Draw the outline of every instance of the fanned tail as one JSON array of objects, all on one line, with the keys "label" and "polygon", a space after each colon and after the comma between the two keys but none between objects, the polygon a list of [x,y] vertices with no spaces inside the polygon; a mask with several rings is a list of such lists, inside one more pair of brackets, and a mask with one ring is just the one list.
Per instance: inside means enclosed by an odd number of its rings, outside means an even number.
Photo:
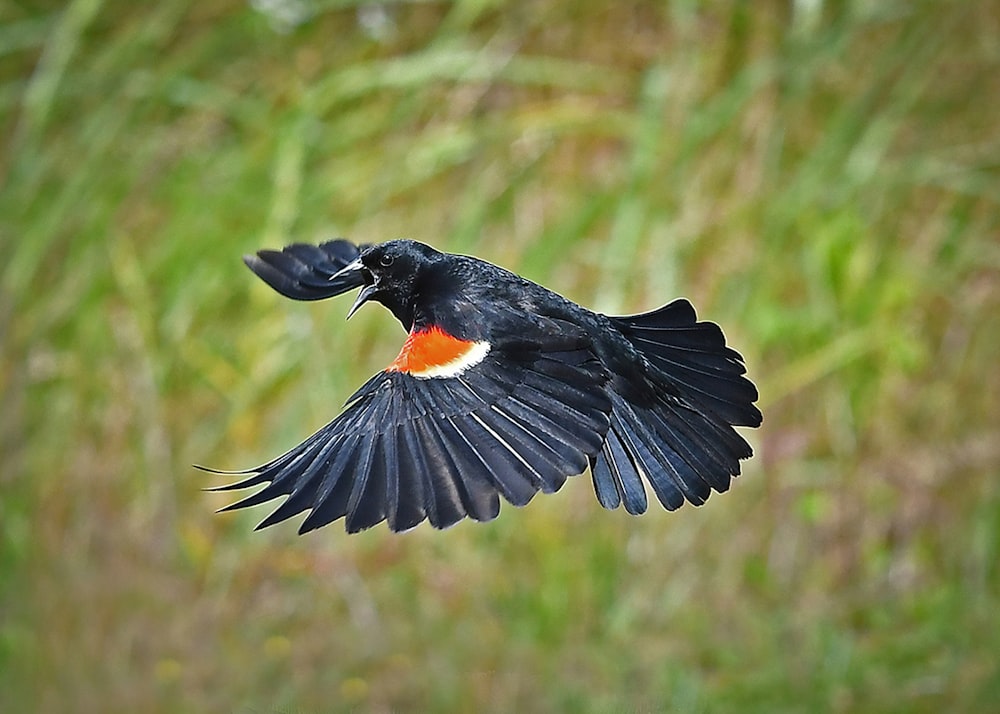
[{"label": "fanned tail", "polygon": [[714,413],[730,425],[757,427],[763,422],[761,412],[753,403],[759,398],[755,385],[745,377],[746,369],[742,355],[727,345],[721,328],[715,323],[698,320],[693,306],[686,299],[678,299],[659,309],[638,315],[609,318],[612,322],[639,351],[666,376],[691,404]]},{"label": "fanned tail", "polygon": [[712,322],[698,322],[690,302],[680,299],[650,313],[609,319],[657,370],[651,377],[666,384],[641,405],[617,393],[613,394],[609,432],[601,451],[589,459],[596,494],[603,507],[614,509],[623,504],[630,514],[644,513],[648,501],[643,483],[647,482],[665,509],[674,511],[686,501],[701,506],[713,491],[726,492],[733,477],[740,475],[740,461],[753,455],[750,445],[735,431],[734,426],[760,426],[763,417],[754,403],[758,397],[757,388],[744,375],[746,371],[741,354],[726,345],[722,330]]}]

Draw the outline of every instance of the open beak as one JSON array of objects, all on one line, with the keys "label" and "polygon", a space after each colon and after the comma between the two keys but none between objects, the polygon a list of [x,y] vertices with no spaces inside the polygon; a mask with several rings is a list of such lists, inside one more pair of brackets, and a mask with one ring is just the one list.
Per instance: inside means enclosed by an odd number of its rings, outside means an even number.
[{"label": "open beak", "polygon": [[373,297],[377,290],[370,273],[364,266],[359,257],[330,277],[330,282],[340,282],[353,286],[361,286],[362,288],[355,301],[348,313],[347,318],[348,320],[362,305]]},{"label": "open beak", "polygon": [[348,319],[365,303],[371,299],[378,290],[375,284],[370,284],[363,287],[359,293],[355,301],[349,311],[346,319]]}]

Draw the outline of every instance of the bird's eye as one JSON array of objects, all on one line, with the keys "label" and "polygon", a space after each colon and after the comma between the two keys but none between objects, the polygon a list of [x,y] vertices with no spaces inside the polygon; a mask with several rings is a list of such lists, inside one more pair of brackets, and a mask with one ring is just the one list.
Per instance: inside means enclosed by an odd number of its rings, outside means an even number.
[{"label": "bird's eye", "polygon": [[394,260],[394,256],[390,254],[384,254],[380,257],[379,262],[382,267],[389,267],[393,264]]}]

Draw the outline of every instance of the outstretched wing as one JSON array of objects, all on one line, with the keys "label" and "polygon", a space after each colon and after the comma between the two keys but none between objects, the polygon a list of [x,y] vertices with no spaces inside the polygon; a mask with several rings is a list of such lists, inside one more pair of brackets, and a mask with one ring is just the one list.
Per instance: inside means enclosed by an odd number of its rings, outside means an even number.
[{"label": "outstretched wing", "polygon": [[353,271],[330,280],[336,274],[356,259],[365,246],[358,246],[344,239],[337,239],[317,245],[301,244],[292,244],[280,250],[260,250],[254,255],[247,255],[242,258],[249,268],[276,291],[289,298],[300,300],[318,300],[342,294],[363,285],[362,273]]},{"label": "outstretched wing", "polygon": [[267,484],[263,489],[223,510],[249,507],[286,495],[286,500],[257,527],[265,527],[310,510],[300,528],[301,534],[344,517],[347,532],[357,532],[385,520],[393,531],[408,530],[427,518],[435,528],[446,528],[467,516],[484,522],[498,516],[501,496],[518,507],[527,503],[537,491],[555,492],[568,477],[585,471],[589,458],[600,451],[609,423],[610,400],[604,388],[606,376],[583,330],[570,324],[542,317],[505,343],[464,342],[450,338],[411,335],[397,360],[358,390],[343,413],[297,447],[274,460],[246,472],[250,477],[217,491]]}]

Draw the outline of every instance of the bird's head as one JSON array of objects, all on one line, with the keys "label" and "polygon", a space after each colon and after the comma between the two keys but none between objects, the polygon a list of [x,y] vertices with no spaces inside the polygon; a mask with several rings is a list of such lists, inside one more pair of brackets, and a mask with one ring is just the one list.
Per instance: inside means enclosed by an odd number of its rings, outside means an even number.
[{"label": "bird's head", "polygon": [[419,291],[420,278],[427,268],[444,255],[425,244],[410,240],[398,239],[371,246],[362,252],[358,258],[333,276],[331,280],[351,274],[359,274],[364,284],[348,314],[348,319],[365,303],[372,300],[384,304],[408,330],[413,320],[413,307]]}]

